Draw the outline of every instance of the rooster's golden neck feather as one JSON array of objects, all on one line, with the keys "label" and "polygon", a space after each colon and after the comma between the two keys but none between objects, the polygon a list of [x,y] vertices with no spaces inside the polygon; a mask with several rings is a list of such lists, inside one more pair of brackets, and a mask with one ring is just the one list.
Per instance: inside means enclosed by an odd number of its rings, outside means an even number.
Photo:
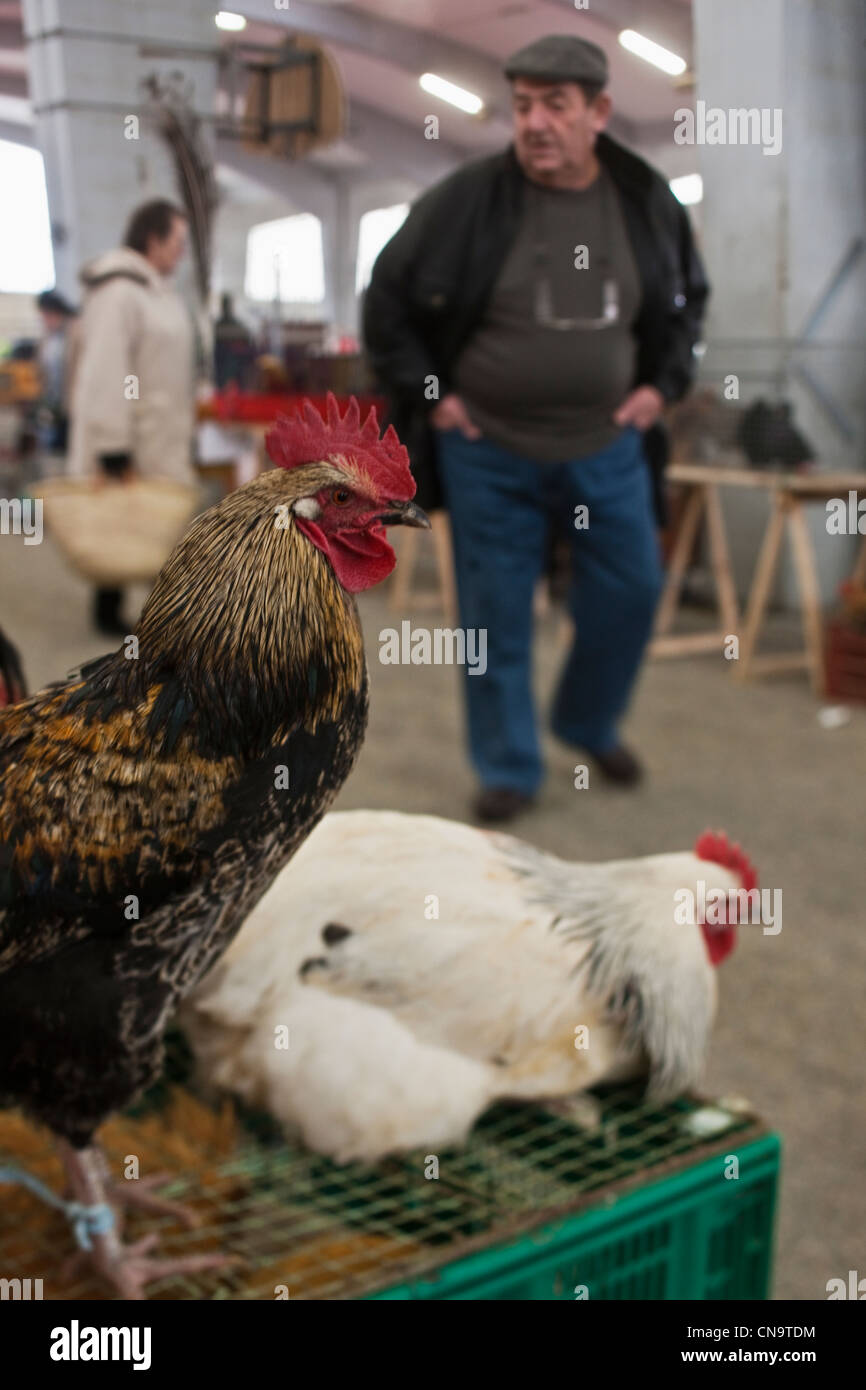
[{"label": "rooster's golden neck feather", "polygon": [[113,657],[108,685],[126,701],[146,699],[155,684],[167,686],[151,720],[157,723],[169,702],[177,716],[178,705],[198,727],[200,744],[213,740],[241,752],[259,750],[287,720],[313,729],[320,720],[336,719],[346,699],[362,689],[365,677],[362,635],[354,600],[340,584],[327,560],[296,527],[292,512],[293,502],[343,478],[338,468],[325,462],[290,471],[270,470],[196,519],[162,570],[137,626],[138,655],[128,660],[123,649]]}]

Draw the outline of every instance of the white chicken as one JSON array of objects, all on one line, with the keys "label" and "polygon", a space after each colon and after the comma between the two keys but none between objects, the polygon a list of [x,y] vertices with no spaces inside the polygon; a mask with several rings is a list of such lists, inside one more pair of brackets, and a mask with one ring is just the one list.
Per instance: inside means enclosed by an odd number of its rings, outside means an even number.
[{"label": "white chicken", "polygon": [[597,864],[569,863],[508,836],[429,816],[355,810],[326,816],[258,904],[222,959],[186,1005],[181,1018],[205,1080],[267,1110],[312,1149],[344,1162],[422,1147],[430,1151],[462,1142],[481,1113],[496,1099],[545,1099],[577,1097],[589,1086],[649,1071],[650,1094],[662,1100],[695,1084],[703,1066],[716,997],[715,966],[734,945],[734,926],[708,926],[695,915],[686,923],[674,907],[687,889],[699,900],[755,888],[755,874],[745,854],[722,835],[703,835],[692,852]]}]

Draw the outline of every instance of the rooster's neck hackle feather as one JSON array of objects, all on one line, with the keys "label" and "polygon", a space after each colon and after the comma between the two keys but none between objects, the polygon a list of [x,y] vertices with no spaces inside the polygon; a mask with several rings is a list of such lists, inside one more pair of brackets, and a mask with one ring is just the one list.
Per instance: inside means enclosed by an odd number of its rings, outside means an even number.
[{"label": "rooster's neck hackle feather", "polygon": [[[641,860],[591,864],[566,862],[504,834],[495,837],[507,862],[524,881],[527,900],[550,910],[552,930],[575,955],[574,980],[584,991],[604,1004],[609,1018],[620,1022],[627,1045],[643,1048],[650,1063],[649,1094],[658,1099],[670,1098],[694,1083],[704,1054],[715,1005],[715,983],[699,937],[674,927],[674,893],[677,886],[689,882],[698,862],[690,855],[654,856]],[[648,912],[641,878],[660,895],[656,912]],[[681,950],[670,949],[674,930],[680,931]]]},{"label": "rooster's neck hackle feather", "polygon": [[117,705],[154,704],[148,730],[154,735],[161,721],[170,740],[194,729],[196,747],[204,753],[211,746],[243,757],[264,749],[287,721],[313,730],[320,721],[337,718],[348,695],[361,691],[365,670],[362,636],[354,600],[340,585],[325,557],[296,529],[290,510],[292,501],[343,478],[337,467],[324,463],[297,469],[291,476],[271,470],[196,520],[161,572],[136,629],[138,656],[128,660],[124,647],[105,662],[79,696],[101,719]]}]

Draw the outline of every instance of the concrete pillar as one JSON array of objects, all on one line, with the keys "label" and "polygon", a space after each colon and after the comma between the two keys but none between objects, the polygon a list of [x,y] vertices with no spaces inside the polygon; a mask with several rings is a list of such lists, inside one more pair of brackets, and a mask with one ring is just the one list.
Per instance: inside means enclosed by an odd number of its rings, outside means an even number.
[{"label": "concrete pillar", "polygon": [[[866,26],[863,0],[725,0],[694,0],[696,107],[704,103],[706,141],[696,148],[705,189],[702,213],[704,250],[714,291],[708,325],[704,376],[717,383],[730,373],[739,376],[741,400],[784,397],[793,403],[797,424],[826,468],[862,470],[866,453],[866,407],[862,387],[866,355],[866,255],[858,252],[866,225],[866,129],[861,68]],[[855,540],[827,536],[823,508],[809,510],[824,600],[832,603],[837,583],[850,568]],[[755,143],[709,143],[711,109],[757,108],[765,113],[765,139]],[[752,568],[759,499],[741,497],[730,504],[743,512],[730,517],[735,563],[744,582]],[[791,600],[790,574],[783,583],[783,596]]]},{"label": "concrete pillar", "polygon": [[[82,262],[118,243],[131,208],[151,197],[178,197],[171,157],[159,136],[146,119],[146,97],[141,84],[148,75],[182,72],[191,85],[195,110],[209,116],[214,109],[217,34],[212,0],[54,0],[24,0],[24,19],[37,140],[45,160],[57,279],[60,289],[75,300],[79,299],[78,272]],[[135,127],[129,116],[139,116],[138,138],[129,138]]]},{"label": "concrete pillar", "polygon": [[333,336],[335,343],[345,334],[357,337],[358,329],[357,297],[355,291],[359,220],[354,210],[350,179],[342,178],[337,181],[335,203],[335,216],[332,226],[324,228],[326,282],[329,286],[332,311]]}]

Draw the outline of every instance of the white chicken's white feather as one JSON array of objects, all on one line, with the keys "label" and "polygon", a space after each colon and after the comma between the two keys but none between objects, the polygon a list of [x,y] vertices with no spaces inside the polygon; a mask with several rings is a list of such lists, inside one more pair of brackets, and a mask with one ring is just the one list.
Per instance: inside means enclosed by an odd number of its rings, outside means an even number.
[{"label": "white chicken's white feather", "polygon": [[[567,863],[510,837],[430,816],[359,811],[328,814],[257,906],[223,958],[185,1007],[181,1020],[191,1039],[201,1071],[213,1083],[267,1109],[311,1147],[343,1161],[425,1146],[431,1149],[462,1141],[476,1118],[495,1098],[558,1098],[647,1068],[655,1095],[670,1096],[698,1080],[715,1005],[715,980],[699,927],[675,924],[673,893],[703,877],[712,887],[738,887],[735,873],[686,853],[592,865]],[[346,927],[351,934],[329,947],[321,934],[328,923]],[[589,1028],[589,1048],[575,1048],[575,1028]],[[275,1045],[280,1027],[288,1028],[288,1049]]]}]

